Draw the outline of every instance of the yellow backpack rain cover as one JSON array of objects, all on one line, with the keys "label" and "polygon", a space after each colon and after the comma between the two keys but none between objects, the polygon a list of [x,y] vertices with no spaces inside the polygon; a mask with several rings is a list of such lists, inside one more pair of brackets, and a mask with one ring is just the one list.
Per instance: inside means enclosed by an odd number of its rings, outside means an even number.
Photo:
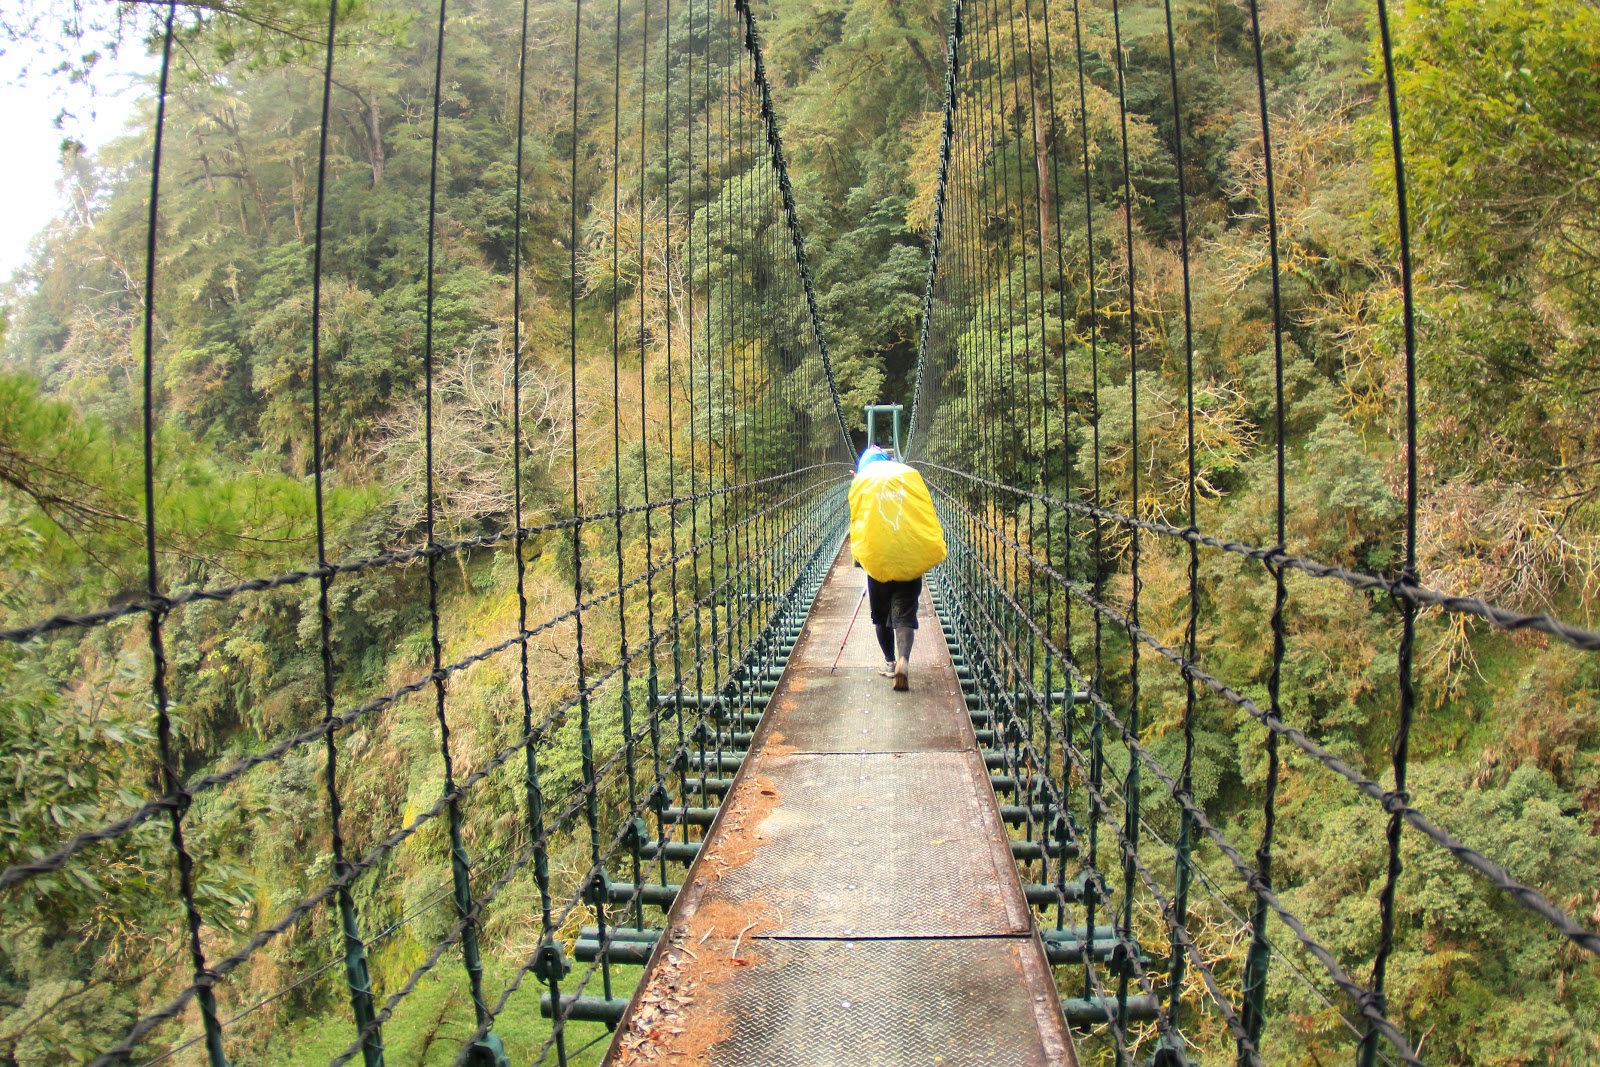
[{"label": "yellow backpack rain cover", "polygon": [[877,581],[900,581],[916,579],[946,558],[944,535],[927,488],[919,472],[903,463],[881,460],[871,463],[853,478],[848,494],[851,519],[850,539],[852,556]]}]

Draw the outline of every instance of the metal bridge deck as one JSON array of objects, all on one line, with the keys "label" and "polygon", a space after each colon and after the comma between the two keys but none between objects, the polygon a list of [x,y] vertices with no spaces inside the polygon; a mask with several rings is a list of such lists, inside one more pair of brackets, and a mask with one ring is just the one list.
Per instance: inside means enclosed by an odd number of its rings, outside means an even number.
[{"label": "metal bridge deck", "polygon": [[908,693],[895,693],[877,672],[880,659],[864,604],[836,671],[829,673],[865,581],[846,552],[833,564],[728,799],[688,875],[646,981],[635,996],[608,1064],[705,1064],[711,1067],[853,1067],[1075,1064],[1050,969],[1036,938],[992,790],[940,629],[925,594]]}]

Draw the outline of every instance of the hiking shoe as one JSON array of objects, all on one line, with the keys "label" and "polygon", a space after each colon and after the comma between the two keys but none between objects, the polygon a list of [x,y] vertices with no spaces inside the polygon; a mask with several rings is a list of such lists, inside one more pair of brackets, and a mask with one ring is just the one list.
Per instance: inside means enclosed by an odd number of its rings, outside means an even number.
[{"label": "hiking shoe", "polygon": [[890,678],[895,677],[895,664],[891,661],[886,660],[878,673],[881,677]]},{"label": "hiking shoe", "polygon": [[907,691],[909,687],[908,675],[909,665],[906,658],[902,657],[895,661],[893,671],[893,690],[898,691]]}]

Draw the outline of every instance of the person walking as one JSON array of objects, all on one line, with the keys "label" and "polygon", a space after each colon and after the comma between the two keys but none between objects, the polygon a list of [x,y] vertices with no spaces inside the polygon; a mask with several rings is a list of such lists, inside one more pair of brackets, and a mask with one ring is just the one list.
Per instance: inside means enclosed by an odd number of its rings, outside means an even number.
[{"label": "person walking", "polygon": [[947,556],[944,536],[929,493],[919,471],[895,460],[882,448],[870,445],[861,455],[849,492],[851,553],[855,561],[866,573],[871,620],[885,662],[881,674],[893,678],[893,690],[906,691],[909,687],[909,659],[914,642],[923,575]]}]

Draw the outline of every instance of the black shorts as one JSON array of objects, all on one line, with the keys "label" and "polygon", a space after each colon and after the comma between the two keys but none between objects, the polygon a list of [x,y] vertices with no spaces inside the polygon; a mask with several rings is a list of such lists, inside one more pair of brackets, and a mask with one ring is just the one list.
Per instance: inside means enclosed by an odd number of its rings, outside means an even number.
[{"label": "black shorts", "polygon": [[879,582],[868,576],[867,585],[871,619],[874,625],[917,630],[918,603],[923,585],[921,578],[905,581]]}]

